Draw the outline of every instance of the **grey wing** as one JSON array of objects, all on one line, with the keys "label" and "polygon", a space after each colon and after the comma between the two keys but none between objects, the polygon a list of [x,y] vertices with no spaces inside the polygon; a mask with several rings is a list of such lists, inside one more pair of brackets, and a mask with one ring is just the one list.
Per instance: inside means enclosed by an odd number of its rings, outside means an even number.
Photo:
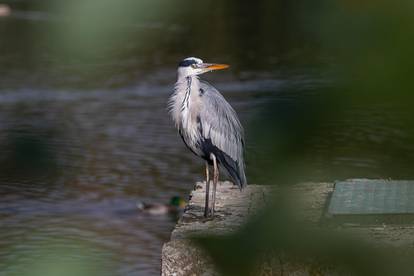
[{"label": "grey wing", "polygon": [[244,160],[243,156],[244,150],[244,131],[235,111],[219,92],[212,86],[206,82],[200,81],[201,88],[204,92],[201,98],[200,119],[202,123],[202,135],[204,139],[210,139],[213,146],[216,147],[223,152],[223,156],[218,156],[218,160],[221,157],[221,164],[237,184],[242,188],[246,183],[246,179],[244,169]]}]

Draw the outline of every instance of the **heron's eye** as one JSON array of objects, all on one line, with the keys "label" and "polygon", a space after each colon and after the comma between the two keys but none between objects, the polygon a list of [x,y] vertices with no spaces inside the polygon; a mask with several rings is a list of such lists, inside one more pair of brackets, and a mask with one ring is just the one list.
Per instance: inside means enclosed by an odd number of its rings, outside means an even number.
[{"label": "heron's eye", "polygon": [[196,70],[197,66],[196,64],[192,64],[191,66],[194,70],[195,68]]}]

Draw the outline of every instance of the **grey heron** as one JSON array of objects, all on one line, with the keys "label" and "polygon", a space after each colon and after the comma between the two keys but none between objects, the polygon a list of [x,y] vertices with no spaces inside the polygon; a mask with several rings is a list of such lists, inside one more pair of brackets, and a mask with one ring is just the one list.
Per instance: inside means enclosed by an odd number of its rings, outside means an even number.
[{"label": "grey heron", "polygon": [[[201,59],[193,57],[183,59],[179,64],[177,72],[177,82],[175,83],[174,92],[170,98],[169,103],[169,111],[182,139],[187,147],[196,155],[205,160],[206,164],[206,191],[204,217],[214,216],[216,195],[216,188],[219,177],[219,169],[228,174],[232,181],[241,189],[247,184],[243,154],[244,150],[244,137],[243,128],[239,120],[235,111],[219,92],[219,91],[208,83],[199,79],[199,75],[210,71],[224,69],[230,66],[223,64],[204,63]],[[210,211],[209,205],[210,189],[209,166],[213,166],[213,183],[211,200],[212,206]]]}]

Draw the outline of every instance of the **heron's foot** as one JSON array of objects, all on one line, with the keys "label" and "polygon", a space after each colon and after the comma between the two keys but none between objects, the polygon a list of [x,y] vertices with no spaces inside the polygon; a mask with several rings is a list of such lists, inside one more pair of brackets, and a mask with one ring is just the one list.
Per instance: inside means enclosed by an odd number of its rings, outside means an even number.
[{"label": "heron's foot", "polygon": [[203,217],[202,221],[201,219],[200,222],[205,223],[210,222],[215,220],[215,217],[210,216],[208,217]]},{"label": "heron's foot", "polygon": [[213,208],[209,208],[207,211],[205,208],[204,213],[204,218],[211,218],[211,219],[215,216],[216,212],[217,211]]}]

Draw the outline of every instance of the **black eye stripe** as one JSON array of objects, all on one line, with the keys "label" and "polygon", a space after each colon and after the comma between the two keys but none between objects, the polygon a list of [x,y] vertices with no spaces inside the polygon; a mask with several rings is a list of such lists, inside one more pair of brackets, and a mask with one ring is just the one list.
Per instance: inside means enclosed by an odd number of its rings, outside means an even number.
[{"label": "black eye stripe", "polygon": [[184,60],[179,63],[179,67],[185,67],[195,64],[197,64],[197,61],[192,59],[188,60]]}]

